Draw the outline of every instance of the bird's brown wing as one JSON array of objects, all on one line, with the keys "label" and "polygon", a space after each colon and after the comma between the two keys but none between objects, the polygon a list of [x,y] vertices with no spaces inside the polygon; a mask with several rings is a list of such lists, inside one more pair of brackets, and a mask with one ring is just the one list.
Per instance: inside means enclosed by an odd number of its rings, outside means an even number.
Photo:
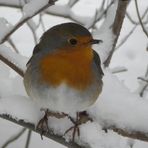
[{"label": "bird's brown wing", "polygon": [[[34,48],[32,56],[34,55],[40,51],[39,45],[37,44]],[[33,57],[31,57],[27,63],[27,65],[26,63],[27,67],[30,62],[32,58]]]},{"label": "bird's brown wing", "polygon": [[101,67],[101,62],[100,58],[98,54],[95,50],[93,50],[94,60],[95,63],[97,67],[98,72],[102,77],[104,74]]}]

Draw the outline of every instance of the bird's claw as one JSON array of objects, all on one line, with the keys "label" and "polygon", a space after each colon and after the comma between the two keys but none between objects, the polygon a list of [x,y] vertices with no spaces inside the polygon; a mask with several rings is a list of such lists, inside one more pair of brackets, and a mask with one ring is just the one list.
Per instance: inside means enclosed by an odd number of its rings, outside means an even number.
[{"label": "bird's claw", "polygon": [[82,124],[88,122],[86,121],[91,121],[92,123],[92,120],[89,116],[86,111],[82,112],[77,112],[76,119],[75,121],[71,116],[67,115],[67,116],[74,125],[74,126],[71,127],[67,130],[66,131],[64,134],[65,135],[72,130],[73,130],[72,136],[72,140],[74,143],[76,134],[76,132],[79,138],[80,134],[80,131],[79,126]]},{"label": "bird's claw", "polygon": [[48,121],[48,110],[46,110],[45,113],[44,117],[39,121],[36,127],[36,128],[40,130],[41,139],[43,139],[43,134],[49,132]]},{"label": "bird's claw", "polygon": [[75,126],[70,127],[69,129],[65,131],[64,135],[65,135],[72,130],[73,130],[72,136],[72,140],[74,143],[76,134],[76,132],[79,138],[80,134],[79,124],[80,126],[81,124],[79,117],[79,113],[77,113],[76,122],[72,117],[68,116],[68,117],[74,125]]}]

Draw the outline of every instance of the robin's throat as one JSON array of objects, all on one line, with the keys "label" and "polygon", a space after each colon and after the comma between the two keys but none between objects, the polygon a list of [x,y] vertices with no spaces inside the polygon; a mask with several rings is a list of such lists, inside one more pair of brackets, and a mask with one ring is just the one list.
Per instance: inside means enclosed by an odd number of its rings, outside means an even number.
[{"label": "robin's throat", "polygon": [[63,52],[59,53],[49,54],[42,59],[40,63],[41,75],[41,82],[43,82],[53,86],[54,87],[56,87],[63,83],[65,83],[69,86],[75,89],[82,90],[86,89],[91,83],[92,81],[93,76],[92,75],[92,64],[93,56],[92,49],[89,48],[89,49],[82,50],[70,52]]}]

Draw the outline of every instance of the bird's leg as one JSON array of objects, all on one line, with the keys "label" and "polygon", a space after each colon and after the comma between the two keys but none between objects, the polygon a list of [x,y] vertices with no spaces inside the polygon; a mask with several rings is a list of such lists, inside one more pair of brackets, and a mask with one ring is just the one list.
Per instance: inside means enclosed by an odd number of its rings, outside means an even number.
[{"label": "bird's leg", "polygon": [[76,122],[71,116],[67,115],[67,116],[74,125],[75,126],[70,127],[69,129],[65,131],[64,135],[68,133],[69,131],[73,130],[72,136],[72,140],[74,143],[76,132],[78,135],[79,136],[80,136],[79,123],[79,112],[77,112],[76,117]]},{"label": "bird's leg", "polygon": [[42,140],[43,138],[43,134],[49,132],[48,121],[48,117],[54,117],[58,119],[59,119],[63,118],[67,116],[67,114],[63,113],[53,112],[47,109],[41,108],[41,111],[45,111],[43,112],[45,113],[43,117],[38,123],[36,127],[38,129],[42,132],[40,132],[41,138]]},{"label": "bird's leg", "polygon": [[38,123],[36,127],[36,128],[41,130],[40,135],[41,135],[41,139],[43,139],[43,134],[49,131],[48,122],[48,109],[44,110],[43,109],[41,110],[45,112],[45,115],[43,117]]},{"label": "bird's leg", "polygon": [[65,131],[64,135],[68,133],[69,131],[73,130],[72,137],[72,141],[74,142],[76,134],[76,132],[78,136],[80,136],[80,132],[79,125],[80,125],[87,122],[88,121],[92,121],[92,120],[88,115],[86,112],[86,111],[82,112],[77,112],[76,116],[76,120],[74,120],[71,116],[67,115],[67,116],[74,125],[75,126],[70,127],[69,129]]}]

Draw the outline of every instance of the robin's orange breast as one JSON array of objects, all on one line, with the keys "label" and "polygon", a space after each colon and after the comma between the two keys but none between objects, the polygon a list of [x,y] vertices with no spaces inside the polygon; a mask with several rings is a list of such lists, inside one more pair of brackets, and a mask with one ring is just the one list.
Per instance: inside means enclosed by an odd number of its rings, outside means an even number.
[{"label": "robin's orange breast", "polygon": [[82,50],[64,51],[46,55],[41,61],[40,63],[41,75],[41,80],[50,85],[54,86],[54,87],[58,86],[62,83],[66,83],[67,85],[71,87],[79,90],[83,90],[85,89],[91,84],[93,76],[92,75],[92,67],[91,69],[93,57],[92,49],[91,48],[87,48],[89,49]]}]

